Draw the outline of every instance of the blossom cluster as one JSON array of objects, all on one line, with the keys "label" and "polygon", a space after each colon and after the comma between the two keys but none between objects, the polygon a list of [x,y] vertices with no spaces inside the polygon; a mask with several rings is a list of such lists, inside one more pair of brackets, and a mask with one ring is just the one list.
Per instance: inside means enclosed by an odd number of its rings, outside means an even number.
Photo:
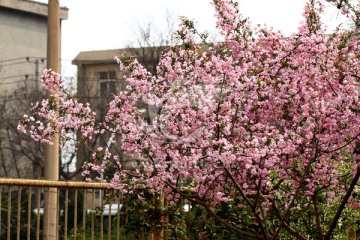
[{"label": "blossom cluster", "polygon": [[[248,20],[240,15],[238,5],[231,1],[215,0],[217,26],[223,38],[220,42],[196,44],[193,39],[197,33],[191,20],[182,17],[182,23],[177,33],[178,43],[164,52],[157,69],[157,76],[153,76],[135,60],[117,58],[121,71],[127,72],[127,90],[119,93],[109,104],[109,109],[104,122],[95,124],[95,114],[88,105],[84,105],[62,93],[55,92],[51,98],[35,105],[36,118],[46,119],[46,124],[31,117],[26,117],[25,124],[34,138],[46,142],[48,136],[57,131],[63,135],[70,129],[80,132],[84,139],[108,130],[112,135],[110,144],[120,145],[128,157],[136,160],[138,166],[133,170],[125,169],[116,157],[102,149],[95,151],[103,160],[116,165],[116,172],[106,179],[120,189],[146,186],[151,191],[159,192],[173,204],[181,197],[202,205],[212,207],[225,203],[233,203],[240,208],[248,208],[258,220],[260,225],[271,209],[282,208],[285,214],[289,209],[308,206],[307,199],[320,194],[329,201],[339,201],[348,189],[348,181],[359,175],[360,109],[358,86],[360,77],[360,49],[355,32],[336,32],[332,35],[326,34],[318,20],[323,5],[308,4],[304,14],[305,22],[299,28],[298,32],[287,38],[278,31],[259,26],[254,28]],[[57,83],[52,83],[59,78],[51,72],[45,72],[45,82],[50,91],[55,86],[62,89]],[[102,174],[105,166],[90,164],[84,175],[89,176],[92,170]],[[144,117],[140,102],[147,104],[147,111],[150,121]],[[349,198],[355,208],[359,206],[357,198]]]},{"label": "blossom cluster", "polygon": [[50,94],[49,98],[33,104],[32,109],[34,116],[24,115],[18,126],[18,130],[26,133],[28,130],[33,139],[44,143],[53,144],[50,137],[54,134],[59,134],[62,138],[62,143],[65,143],[74,131],[80,131],[83,137],[92,139],[93,134],[97,134],[95,124],[95,117],[96,113],[92,111],[89,104],[84,104],[80,102],[75,98],[69,95],[66,91],[60,75],[50,70],[44,70],[42,77],[42,82],[45,88]]}]

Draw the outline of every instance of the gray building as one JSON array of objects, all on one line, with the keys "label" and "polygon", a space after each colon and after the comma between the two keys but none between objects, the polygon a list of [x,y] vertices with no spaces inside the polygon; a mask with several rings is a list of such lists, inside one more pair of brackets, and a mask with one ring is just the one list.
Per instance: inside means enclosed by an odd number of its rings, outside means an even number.
[{"label": "gray building", "polygon": [[[26,82],[33,82],[37,81],[42,71],[46,66],[47,36],[47,16],[48,12],[47,4],[26,0],[0,0],[0,79],[1,95],[10,94],[20,85]],[[65,7],[60,10],[60,20],[67,19],[68,11]]]},{"label": "gray building", "polygon": [[[0,0],[0,177],[41,178],[43,171],[43,147],[40,143],[35,142],[27,135],[23,135],[17,131],[17,126],[18,122],[24,114],[29,112],[31,102],[37,101],[44,95],[39,86],[40,77],[42,72],[46,67],[47,43],[47,22],[48,8],[47,4],[26,0]],[[60,19],[63,20],[67,19],[68,13],[68,9],[62,7],[60,11]]]}]

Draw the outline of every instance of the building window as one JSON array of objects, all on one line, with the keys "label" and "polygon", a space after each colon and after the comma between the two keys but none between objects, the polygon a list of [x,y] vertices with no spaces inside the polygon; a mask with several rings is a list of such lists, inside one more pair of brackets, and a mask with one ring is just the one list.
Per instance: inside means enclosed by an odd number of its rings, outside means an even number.
[{"label": "building window", "polygon": [[110,97],[113,95],[111,94],[116,94],[116,84],[115,71],[111,71],[109,72],[101,72],[99,73],[100,77],[100,97]]}]

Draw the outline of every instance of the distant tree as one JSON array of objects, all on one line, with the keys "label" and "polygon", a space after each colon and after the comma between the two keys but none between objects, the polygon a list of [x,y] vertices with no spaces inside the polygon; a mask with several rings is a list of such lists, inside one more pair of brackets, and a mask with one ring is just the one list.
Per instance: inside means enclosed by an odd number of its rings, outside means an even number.
[{"label": "distant tree", "polygon": [[[111,136],[109,144],[118,144],[136,159],[137,168],[129,170],[124,168],[116,155],[103,149],[93,149],[93,160],[82,173],[90,180],[109,181],[125,193],[136,193],[139,200],[145,196],[139,189],[165,197],[172,207],[183,198],[192,203],[229,232],[235,233],[239,239],[322,239],[344,239],[345,229],[358,224],[360,203],[358,186],[360,175],[360,103],[357,88],[360,77],[360,46],[355,32],[336,30],[330,37],[322,27],[321,20],[322,4],[311,0],[306,4],[304,12],[305,21],[291,38],[285,38],[281,33],[265,27],[252,27],[246,18],[241,17],[236,1],[213,0],[217,19],[217,26],[224,41],[211,43],[205,48],[194,41],[194,35],[198,34],[193,21],[184,17],[176,34],[178,42],[163,54],[154,77],[136,60],[124,57],[119,58],[120,69],[127,73],[127,89],[114,96],[103,122],[96,121],[96,115],[89,106],[82,104],[61,89],[61,79],[55,72],[45,72],[44,80],[48,90],[54,93],[50,100],[44,101],[37,105],[33,115],[44,120],[38,123],[30,117],[23,120],[18,130],[29,132],[38,141],[51,144],[49,136],[58,130],[65,141],[70,131],[77,131],[85,140],[108,132]],[[152,121],[147,121],[138,107],[138,102],[143,102],[154,108]],[[198,35],[206,41],[206,34]],[[96,163],[105,159],[107,164]],[[60,89],[60,94],[55,93],[55,89]],[[52,122],[44,125],[45,120]]]},{"label": "distant tree", "polygon": [[1,160],[0,169],[4,177],[33,178],[39,178],[42,176],[43,162],[43,145],[33,141],[32,137],[21,134],[17,131],[17,121],[21,120],[24,113],[30,113],[29,109],[31,108],[30,103],[40,100],[46,96],[37,91],[29,91],[29,89],[33,89],[26,81],[23,85],[19,85],[15,91],[11,94],[7,93],[3,94],[0,99],[2,112],[0,129],[1,133],[0,140],[0,162]]},{"label": "distant tree", "polygon": [[[22,160],[19,154],[12,150],[17,147],[12,143],[20,136],[17,127],[16,121],[20,120],[24,112],[30,112],[30,103],[28,94],[17,96],[18,91],[11,92],[10,89],[28,89],[29,85],[26,77],[24,75],[24,80],[21,84],[8,82],[2,78],[0,100],[0,112],[1,110],[0,119],[0,175],[4,177],[25,177],[23,173],[27,173],[28,178],[32,172],[31,170],[33,166],[30,162],[26,165],[27,171],[23,171],[25,166],[22,161],[25,157]],[[0,78],[4,77],[2,71],[6,69],[8,62],[2,60],[0,63]],[[32,145],[40,145],[33,142],[29,136],[23,136],[27,138]],[[20,114],[16,111],[20,108],[21,113]],[[36,98],[32,98],[31,101],[36,100]],[[2,49],[0,49],[0,54],[2,53]],[[41,96],[39,99],[43,98],[45,96]]]},{"label": "distant tree", "polygon": [[163,26],[156,26],[155,22],[149,20],[145,22],[138,22],[136,26],[132,27],[132,37],[128,41],[126,47],[129,51],[129,55],[137,59],[146,69],[153,74],[156,74],[156,68],[160,60],[162,52],[173,43],[174,43],[173,36],[175,29],[176,24],[178,20],[176,16],[168,10],[164,14],[165,21]]},{"label": "distant tree", "polygon": [[[30,114],[31,104],[42,100],[45,96],[44,91],[34,88],[34,81],[27,81],[18,85],[15,91],[3,94],[0,98],[0,107],[1,111],[0,120],[0,129],[1,133],[0,138],[0,171],[2,176],[6,177],[29,178],[39,179],[43,177],[44,163],[44,149],[42,144],[33,140],[30,135],[26,135],[22,134],[17,130],[18,124],[17,122],[22,119],[25,113]],[[60,176],[64,179],[72,179],[72,174],[67,171],[66,165],[70,165],[71,161],[75,161],[75,153],[68,153],[67,161],[61,163],[60,170]]]}]

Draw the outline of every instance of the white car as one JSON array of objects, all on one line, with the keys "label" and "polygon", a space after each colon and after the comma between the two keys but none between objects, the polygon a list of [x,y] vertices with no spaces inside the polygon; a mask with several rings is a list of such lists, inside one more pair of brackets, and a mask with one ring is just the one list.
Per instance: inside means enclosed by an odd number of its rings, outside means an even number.
[{"label": "white car", "polygon": [[[117,203],[113,203],[112,205],[111,203],[111,216],[115,216],[119,213],[117,212],[122,209],[123,205],[123,204],[118,205]],[[103,206],[103,210],[102,212],[103,216],[109,216],[110,214],[110,204],[106,204]],[[91,209],[87,209],[87,214],[95,212],[97,216],[98,215],[101,215],[101,213],[96,211],[97,210]]]},{"label": "white car", "polygon": [[[118,205],[117,203],[113,203],[112,205],[111,203],[111,216],[116,216],[119,210],[120,212],[122,208],[122,204]],[[110,214],[110,204],[105,204],[103,210],[103,216],[109,216]]]},{"label": "white car", "polygon": [[[39,209],[39,214],[42,215],[44,214],[44,209],[45,208],[41,207]],[[33,214],[34,212],[37,216],[38,212],[38,210],[36,207],[34,210],[33,208]],[[61,209],[60,212],[60,216],[63,216],[64,210]]]}]

